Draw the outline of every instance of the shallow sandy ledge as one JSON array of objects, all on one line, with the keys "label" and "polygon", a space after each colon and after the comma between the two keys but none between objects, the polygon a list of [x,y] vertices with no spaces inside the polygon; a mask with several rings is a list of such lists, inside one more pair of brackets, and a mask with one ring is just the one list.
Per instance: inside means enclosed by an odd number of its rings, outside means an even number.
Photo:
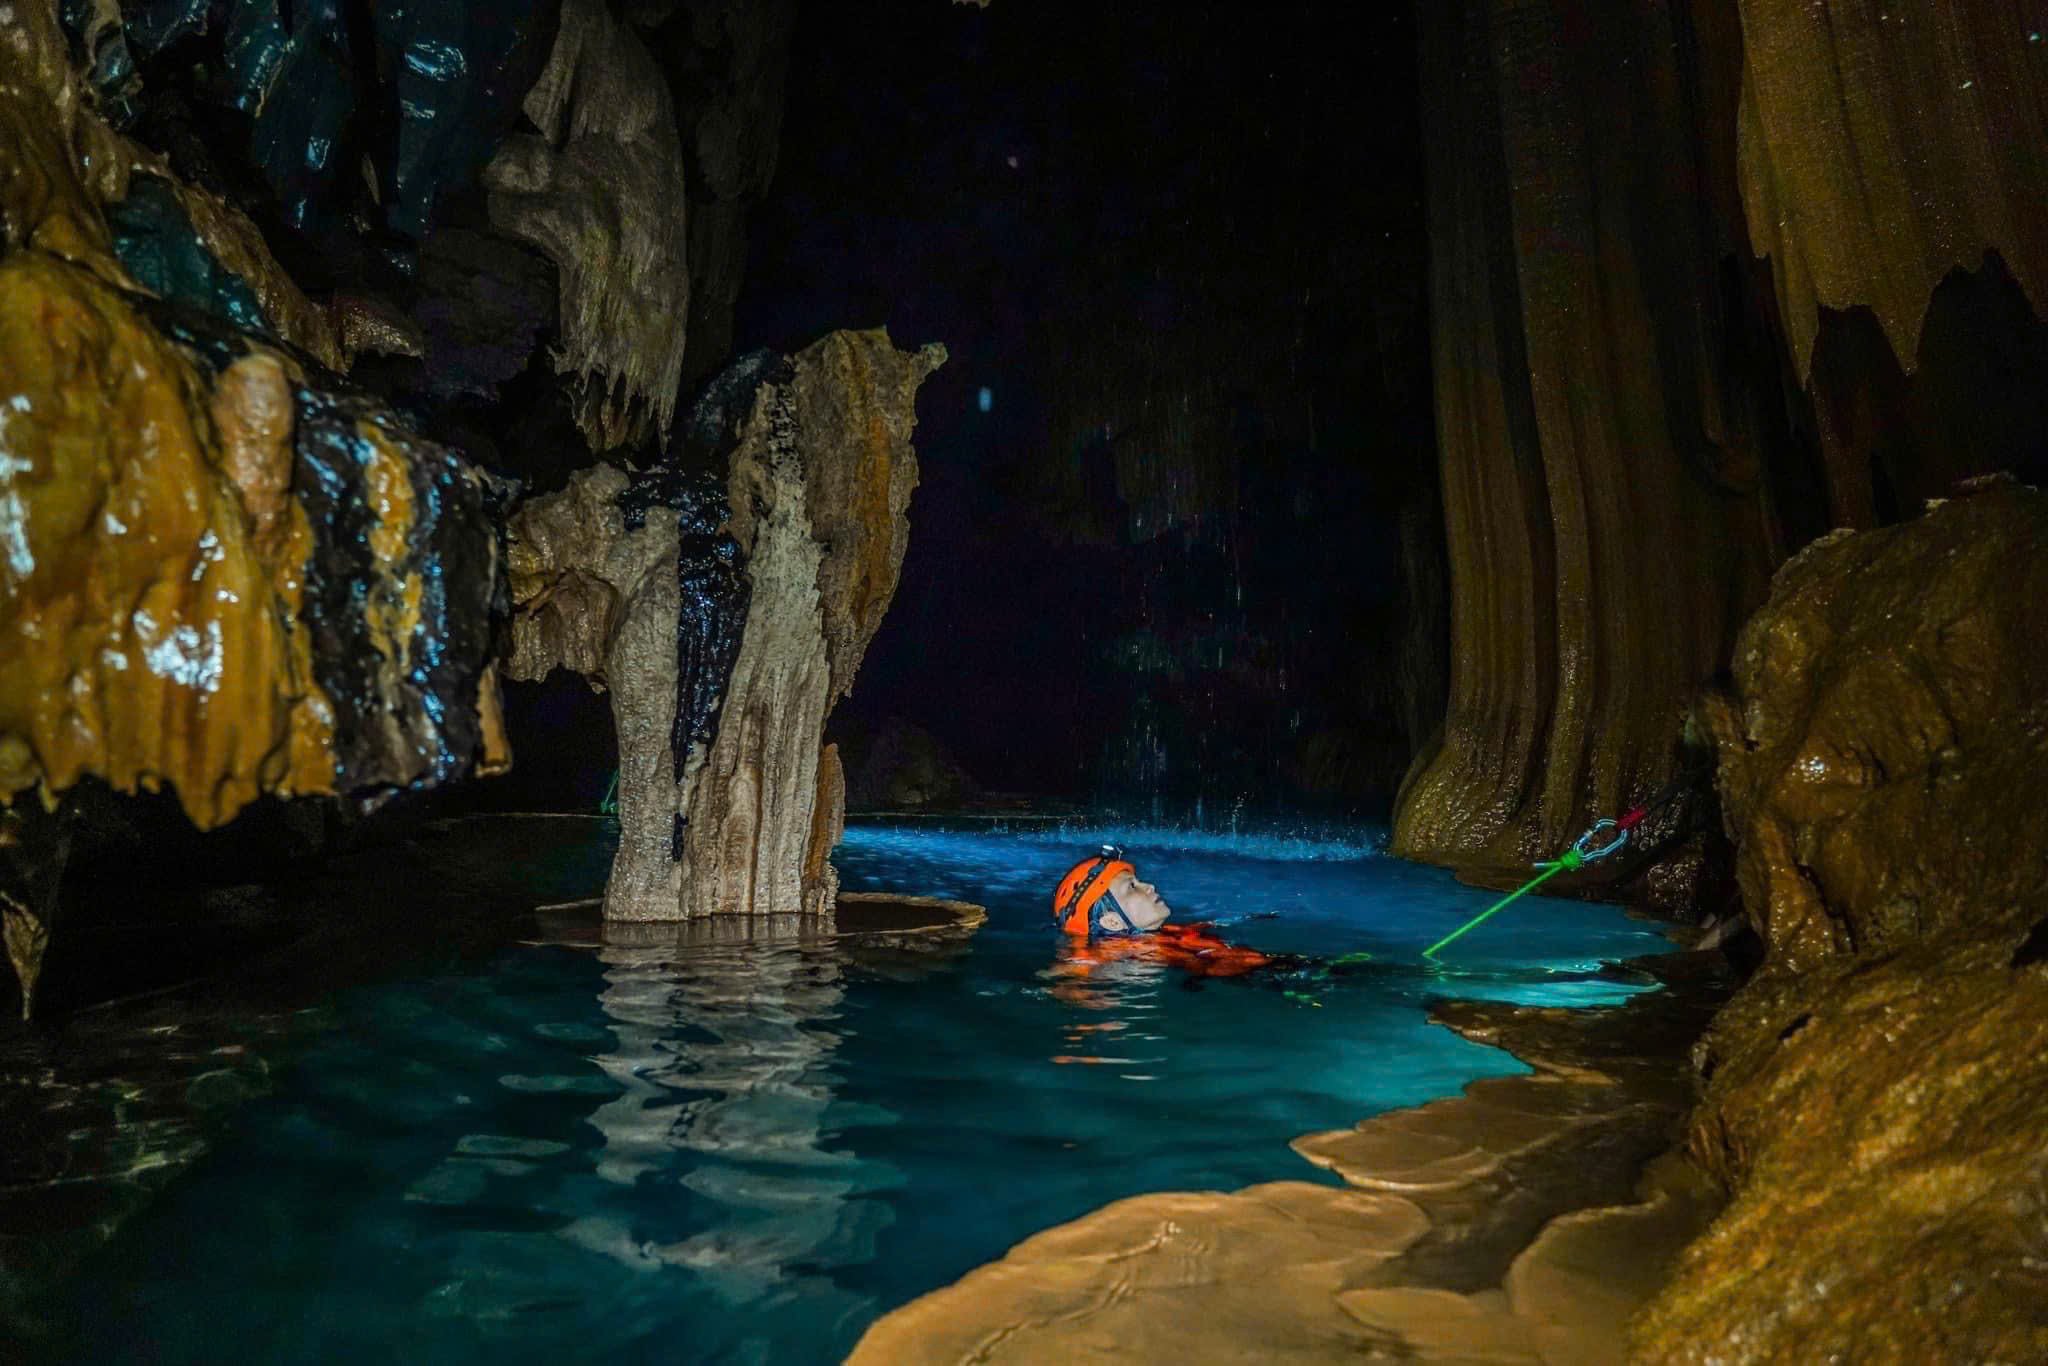
[{"label": "shallow sandy ledge", "polygon": [[1679,1249],[1702,1229],[1719,1206],[1711,1186],[1668,1152],[1694,1095],[1687,1054],[1727,989],[1716,954],[1673,954],[1635,964],[1667,985],[1618,1007],[1572,1010],[1447,1001],[1432,1016],[1465,1036],[1506,1048],[1536,1069],[1531,1075],[1476,1080],[1461,1095],[1295,1141],[1296,1152],[1343,1177],[1348,1187],[1282,1181],[1231,1192],[1168,1193],[1129,1198],[1021,1242],[1003,1258],[886,1316],[870,1328],[848,1360],[863,1364],[1120,1360],[1222,1362],[1403,1360],[1445,1363],[1597,1363],[1624,1360],[1622,1322],[1662,1284]]}]

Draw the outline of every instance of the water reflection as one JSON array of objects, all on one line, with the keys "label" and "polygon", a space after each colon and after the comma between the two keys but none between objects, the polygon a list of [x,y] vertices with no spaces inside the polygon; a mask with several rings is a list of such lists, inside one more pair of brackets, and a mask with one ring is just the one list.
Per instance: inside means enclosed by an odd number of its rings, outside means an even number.
[{"label": "water reflection", "polygon": [[[1049,1059],[1059,1065],[1142,1067],[1162,1060],[1148,1046],[1165,1042],[1156,1030],[1160,1017],[1158,996],[1169,970],[1160,960],[1139,956],[1107,956],[1089,951],[1087,943],[1062,943],[1052,964],[1039,976],[1048,983],[1047,994],[1063,1005],[1091,1013],[1085,1016],[1062,1015],[1060,1048]],[[1143,1082],[1157,1079],[1153,1072],[1123,1072],[1124,1079]]]},{"label": "water reflection", "polygon": [[845,980],[828,921],[790,917],[719,918],[678,927],[609,927],[597,957],[606,965],[599,1002],[615,1042],[592,1059],[620,1091],[588,1117],[604,1140],[594,1159],[597,1177],[620,1186],[677,1186],[718,1206],[717,1218],[688,1221],[701,1230],[671,1241],[651,1236],[627,1213],[588,1214],[562,1230],[571,1241],[638,1268],[683,1267],[700,1274],[720,1296],[735,1303],[757,1299],[798,1267],[862,1256],[885,1217],[881,1205],[851,1199],[876,1181],[855,1155],[828,1147],[829,1121],[840,1079],[834,1061]]}]

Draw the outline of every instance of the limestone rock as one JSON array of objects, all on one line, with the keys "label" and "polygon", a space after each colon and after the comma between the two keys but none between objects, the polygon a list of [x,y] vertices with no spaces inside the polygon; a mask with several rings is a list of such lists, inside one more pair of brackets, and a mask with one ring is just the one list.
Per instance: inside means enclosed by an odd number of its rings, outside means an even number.
[{"label": "limestone rock", "polygon": [[1897,1360],[2041,1360],[2048,1352],[2040,1262],[2048,1198],[2048,966],[2048,654],[2048,495],[1996,482],[1897,528],[1829,536],[1786,565],[1736,651],[1735,692],[1708,707],[1721,752],[1721,785],[1747,911],[1768,949],[1764,965],[1721,1015],[1700,1050],[1708,1091],[1690,1126],[1690,1153],[1736,1193],[1728,1213],[1682,1257],[1678,1275],[1637,1326],[1639,1354],[1648,1361]]},{"label": "limestone rock", "polygon": [[523,105],[540,133],[508,137],[484,173],[493,225],[543,250],[559,267],[561,341],[555,367],[582,382],[580,421],[594,451],[626,446],[652,428],[667,435],[677,400],[689,308],[683,157],[666,79],[638,35],[601,0],[565,0],[554,51]]},{"label": "limestone rock", "polygon": [[1875,8],[1839,0],[1740,0],[1745,56],[1738,128],[1744,208],[1754,252],[1769,259],[1796,369],[1804,379],[1812,362],[1820,308],[1871,307],[1898,357],[1911,368],[1930,294],[1951,268],[1976,268],[1986,247],[1997,249],[2040,313],[2048,310],[2048,225],[2038,208],[2048,197],[2048,76],[2040,57],[2041,12],[1999,0],[1908,0]]},{"label": "limestone rock", "polygon": [[0,16],[0,184],[6,201],[0,227],[7,248],[33,247],[84,267],[125,288],[138,284],[117,262],[104,210],[127,200],[138,181],[173,208],[180,227],[220,271],[239,282],[277,335],[336,371],[345,365],[325,311],[309,301],[272,257],[248,217],[207,191],[176,179],[162,159],[116,132],[94,110],[84,82],[72,68],[55,0],[21,0]]},{"label": "limestone rock", "polygon": [[[37,787],[51,801],[89,775],[122,792],[171,786],[195,826],[219,826],[261,794],[389,793],[506,762],[487,653],[501,577],[489,481],[455,454],[417,437],[386,407],[274,343],[276,333],[333,353],[332,330],[298,319],[303,302],[246,221],[148,161],[84,107],[48,3],[12,7],[0,29],[0,564],[0,802]],[[122,264],[102,206],[124,200],[130,168],[150,170],[145,193],[205,242],[234,240],[199,276],[217,282],[217,264],[260,304],[267,321],[144,292]],[[28,985],[47,932],[26,938],[9,931]]]},{"label": "limestone rock", "polygon": [[843,824],[844,780],[835,747],[820,748],[828,710],[847,688],[897,583],[916,468],[910,441],[917,385],[944,359],[942,347],[899,353],[880,330],[833,334],[788,361],[749,357],[711,387],[687,423],[693,457],[730,463],[724,487],[708,490],[666,467],[632,480],[608,467],[579,474],[563,493],[532,501],[513,518],[511,560],[515,604],[511,676],[534,679],[563,664],[611,690],[619,736],[621,844],[605,900],[609,920],[674,920],[715,913],[818,914],[831,907],[837,879],[826,857]]},{"label": "limestone rock", "polygon": [[[1421,10],[1436,407],[1451,574],[1450,698],[1439,744],[1420,753],[1398,800],[1392,848],[1403,855],[1460,866],[1519,867],[1554,853],[1598,817],[1628,810],[1680,771],[1679,729],[1692,693],[1719,668],[1747,608],[1763,598],[1774,536],[1760,474],[1770,451],[1766,413],[1783,411],[1777,379],[1733,360],[1755,344],[1746,317],[1699,283],[1714,277],[1738,227],[1718,130],[1733,124],[1726,76],[1740,60],[1740,37],[1706,5],[1581,11],[1573,5],[1462,0]],[[1677,811],[1642,843],[1676,837],[1691,820]]]},{"label": "limestone rock", "polygon": [[764,384],[733,458],[728,481],[735,536],[746,561],[752,600],[717,731],[699,771],[685,774],[682,911],[820,912],[831,904],[837,880],[828,863],[815,883],[805,879],[819,785],[819,747],[830,706],[849,689],[860,659],[894,592],[908,533],[908,501],[917,477],[911,438],[917,387],[945,358],[941,346],[899,353],[882,330],[833,334],[794,357],[788,382]]}]

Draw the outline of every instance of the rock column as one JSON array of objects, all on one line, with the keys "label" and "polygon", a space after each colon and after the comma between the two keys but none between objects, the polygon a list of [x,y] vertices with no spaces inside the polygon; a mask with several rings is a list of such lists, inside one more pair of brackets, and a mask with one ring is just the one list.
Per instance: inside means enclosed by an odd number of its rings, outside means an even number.
[{"label": "rock column", "polygon": [[835,750],[820,743],[831,706],[846,693],[894,592],[908,535],[907,504],[917,476],[911,440],[917,386],[945,357],[941,347],[902,353],[879,331],[835,333],[792,358],[748,357],[716,382],[691,416],[683,454],[722,454],[729,466],[722,491],[708,492],[667,469],[634,480],[605,467],[579,475],[566,492],[533,502],[513,519],[514,677],[538,678],[560,663],[611,689],[621,751],[621,843],[604,904],[608,920],[659,921],[718,914],[823,913],[837,890],[828,855],[843,825],[844,782]]}]

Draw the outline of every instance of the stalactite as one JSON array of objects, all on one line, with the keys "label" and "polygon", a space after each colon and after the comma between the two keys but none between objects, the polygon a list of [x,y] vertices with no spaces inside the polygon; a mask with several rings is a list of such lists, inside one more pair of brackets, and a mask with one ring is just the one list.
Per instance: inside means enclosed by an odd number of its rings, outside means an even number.
[{"label": "stalactite", "polygon": [[1848,0],[1740,0],[1745,66],[1739,115],[1740,170],[1750,241],[1771,264],[1795,366],[1806,377],[1820,330],[1820,308],[1871,307],[1896,357],[1911,369],[1930,295],[1952,268],[1976,269],[1986,248],[1996,249],[2041,316],[2048,305],[2048,99],[2048,17],[2014,0],[1903,0],[1879,6]]},{"label": "stalactite", "polygon": [[559,266],[561,341],[555,367],[581,384],[579,419],[594,451],[630,444],[651,429],[667,435],[678,396],[689,307],[683,158],[667,81],[639,37],[600,0],[566,0],[554,52],[523,106],[540,133],[508,137],[485,172],[493,224],[545,251]]}]

